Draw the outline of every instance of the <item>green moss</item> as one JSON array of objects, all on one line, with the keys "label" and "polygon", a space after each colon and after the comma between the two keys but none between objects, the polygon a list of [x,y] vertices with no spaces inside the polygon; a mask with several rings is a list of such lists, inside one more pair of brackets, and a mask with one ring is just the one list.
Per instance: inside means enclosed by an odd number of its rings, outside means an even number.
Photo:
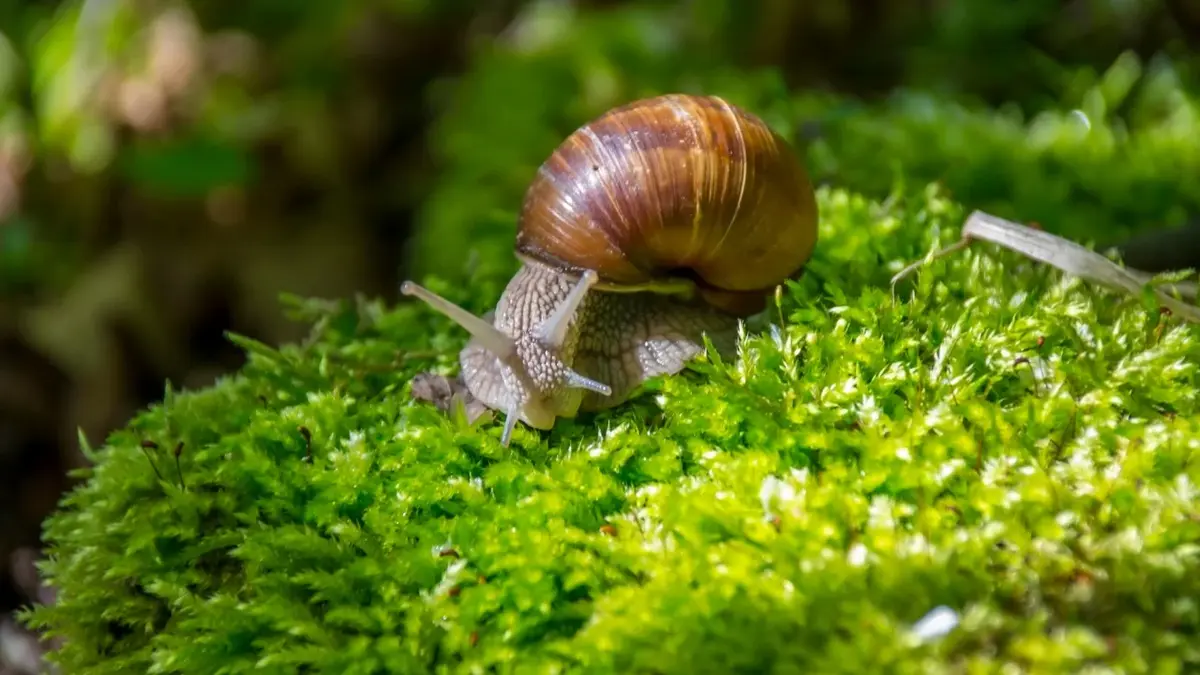
[{"label": "green moss", "polygon": [[[29,622],[67,640],[56,657],[68,672],[411,672],[575,668],[596,672],[880,672],[970,665],[988,673],[1014,662],[1044,673],[1117,663],[1131,672],[1170,672],[1200,664],[1200,573],[1199,439],[1200,330],[984,245],[933,264],[892,294],[887,278],[906,261],[954,238],[965,211],[932,188],[881,205],[840,190],[822,189],[823,242],[807,276],[782,292],[781,327],[745,337],[737,361],[702,361],[680,376],[655,380],[642,397],[616,410],[568,421],[544,435],[519,426],[510,449],[500,447],[498,420],[465,428],[405,395],[409,377],[430,366],[449,372],[464,336],[419,304],[387,308],[365,302],[301,308],[318,325],[310,342],[274,350],[245,341],[252,361],[244,371],[209,390],[172,394],[93,452],[94,466],[48,524],[48,580],[60,588],[59,602],[28,614]],[[907,628],[937,604],[961,611],[964,623],[941,641],[919,643]],[[156,441],[158,477],[140,444]],[[183,442],[178,472],[168,449]]]},{"label": "green moss", "polygon": [[[444,177],[430,196],[415,250],[424,284],[479,314],[493,306],[513,268],[512,231],[523,187],[563,133],[612,103],[665,89],[715,92],[746,105],[797,140],[808,119],[821,122],[823,136],[806,149],[816,177],[838,181],[821,189],[822,239],[806,276],[783,289],[763,331],[746,333],[736,360],[701,359],[681,375],[651,381],[642,395],[615,410],[562,421],[549,433],[517,427],[511,448],[500,447],[500,418],[467,426],[409,398],[409,379],[429,368],[450,375],[466,335],[422,304],[294,302],[296,317],[315,326],[310,341],[274,349],[239,338],[251,357],[245,370],[207,390],[171,394],[90,453],[94,464],[47,525],[47,580],[59,588],[58,602],[26,613],[26,622],[66,641],[55,657],[69,673],[758,672],[1012,672],[1074,672],[1103,665],[1127,672],[1182,672],[1200,667],[1200,454],[1200,329],[992,246],[982,245],[932,263],[893,290],[888,279],[907,263],[955,240],[968,209],[984,208],[1084,238],[1178,216],[1196,197],[1194,156],[1178,149],[1197,138],[1187,96],[1172,88],[1164,113],[1125,136],[1125,122],[1098,114],[1115,133],[1048,127],[947,102],[905,98],[868,107],[786,90],[774,75],[687,70],[668,59],[651,13],[611,14],[578,22],[547,45],[489,54],[457,88],[436,135]],[[940,604],[960,612],[962,623],[940,641],[917,641],[909,627]],[[1046,119],[1067,118],[1076,101]]]}]

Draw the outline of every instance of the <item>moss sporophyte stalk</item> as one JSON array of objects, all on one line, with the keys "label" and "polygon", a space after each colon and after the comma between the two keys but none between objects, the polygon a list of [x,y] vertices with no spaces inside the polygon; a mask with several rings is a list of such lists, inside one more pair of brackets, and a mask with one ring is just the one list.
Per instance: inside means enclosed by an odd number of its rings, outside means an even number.
[{"label": "moss sporophyte stalk", "polygon": [[[42,567],[58,598],[21,616],[63,643],[53,657],[70,673],[519,672],[1005,672],[1073,672],[1099,667],[1134,672],[1188,672],[1200,665],[1200,498],[1199,332],[1179,317],[991,244],[936,257],[892,288],[890,279],[908,263],[957,240],[968,212],[932,187],[879,203],[843,189],[818,189],[822,242],[803,277],[784,286],[763,330],[743,329],[730,359],[703,352],[679,375],[651,379],[623,406],[564,420],[545,432],[516,425],[508,448],[500,444],[503,421],[489,414],[451,416],[410,394],[417,373],[454,377],[464,337],[450,319],[418,302],[294,302],[294,313],[315,326],[309,341],[274,348],[236,337],[249,356],[245,368],[208,389],[171,393],[88,453],[91,464],[46,527],[49,558]],[[487,301],[430,277],[428,286],[481,314]]]}]

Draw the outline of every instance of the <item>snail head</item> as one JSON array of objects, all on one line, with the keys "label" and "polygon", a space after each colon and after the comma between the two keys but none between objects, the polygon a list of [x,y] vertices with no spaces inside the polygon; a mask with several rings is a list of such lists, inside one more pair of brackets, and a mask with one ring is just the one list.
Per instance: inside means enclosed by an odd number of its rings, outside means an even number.
[{"label": "snail head", "polygon": [[[573,285],[559,287],[567,289],[565,294],[543,293],[539,297],[562,296],[546,315],[532,319],[527,307],[502,300],[499,311],[507,320],[512,335],[411,280],[401,286],[402,294],[420,299],[470,333],[473,338],[462,353],[463,375],[471,391],[488,406],[507,414],[500,442],[507,447],[518,418],[537,429],[550,429],[557,417],[571,417],[577,413],[585,390],[609,397],[611,388],[572,369],[568,364],[572,360],[566,352],[572,348],[570,327],[589,289],[598,282],[598,274],[587,269]],[[519,275],[505,293],[506,298],[527,297],[513,291],[526,283],[539,284],[539,278]]]}]

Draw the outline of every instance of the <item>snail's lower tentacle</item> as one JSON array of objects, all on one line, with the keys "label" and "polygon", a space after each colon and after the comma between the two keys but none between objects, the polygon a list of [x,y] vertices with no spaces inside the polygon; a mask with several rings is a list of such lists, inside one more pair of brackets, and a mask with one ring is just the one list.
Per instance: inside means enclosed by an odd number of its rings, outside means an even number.
[{"label": "snail's lower tentacle", "polygon": [[565,377],[565,381],[570,387],[583,389],[594,392],[604,396],[610,396],[612,392],[611,387],[607,385],[586,377],[574,371],[568,371]]},{"label": "snail's lower tentacle", "polygon": [[516,422],[518,421],[520,404],[518,400],[514,398],[506,411],[506,419],[501,438],[501,443],[503,447],[508,447]]}]

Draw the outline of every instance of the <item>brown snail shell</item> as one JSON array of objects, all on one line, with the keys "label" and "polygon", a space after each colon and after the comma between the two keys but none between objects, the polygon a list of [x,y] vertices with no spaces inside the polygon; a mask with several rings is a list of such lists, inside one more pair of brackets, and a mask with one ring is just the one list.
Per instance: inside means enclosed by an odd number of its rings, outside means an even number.
[{"label": "brown snail shell", "polygon": [[600,275],[599,288],[690,281],[709,303],[742,316],[762,309],[767,293],[782,281],[801,272],[817,242],[817,206],[807,170],[787,142],[758,117],[717,97],[674,94],[640,100],[613,109],[572,133],[541,166],[524,199],[516,241],[517,254],[568,269],[593,269]]}]

